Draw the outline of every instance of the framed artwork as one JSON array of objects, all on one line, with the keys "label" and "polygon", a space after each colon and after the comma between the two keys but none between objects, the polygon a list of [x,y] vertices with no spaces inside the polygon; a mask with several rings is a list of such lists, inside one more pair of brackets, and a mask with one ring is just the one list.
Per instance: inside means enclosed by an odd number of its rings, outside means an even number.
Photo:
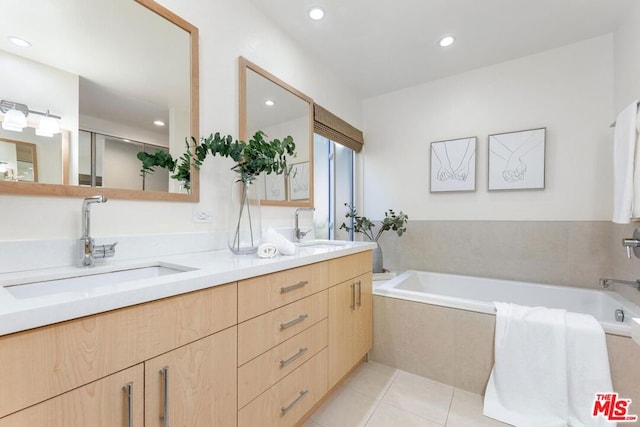
[{"label": "framed artwork", "polygon": [[269,200],[282,201],[286,201],[285,175],[272,173],[273,174],[265,174],[264,178],[265,188],[265,195],[264,199]]},{"label": "framed artwork", "polygon": [[431,167],[430,178],[430,192],[475,191],[476,183],[476,155],[477,137],[469,137],[465,138],[433,142],[431,143],[430,158]]},{"label": "framed artwork", "polygon": [[302,200],[309,199],[309,162],[303,162],[299,163],[293,164],[289,173],[289,196],[290,200]]},{"label": "framed artwork", "polygon": [[488,191],[499,190],[545,189],[545,144],[546,128],[536,129],[489,135],[488,152]]}]

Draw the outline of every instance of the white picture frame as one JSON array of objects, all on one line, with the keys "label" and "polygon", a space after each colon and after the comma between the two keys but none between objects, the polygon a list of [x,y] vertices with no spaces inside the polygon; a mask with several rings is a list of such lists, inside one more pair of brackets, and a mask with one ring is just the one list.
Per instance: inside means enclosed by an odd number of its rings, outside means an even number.
[{"label": "white picture frame", "polygon": [[541,190],[545,188],[545,162],[546,128],[533,129],[489,135],[488,146],[488,191],[514,190]]},{"label": "white picture frame", "polygon": [[304,200],[309,199],[310,194],[309,191],[309,162],[300,162],[292,165],[288,176],[289,192],[289,200]]},{"label": "white picture frame", "polygon": [[264,199],[271,201],[286,201],[287,197],[286,191],[285,178],[284,174],[277,174],[273,173],[271,174],[265,174],[264,178],[265,190],[265,194]]},{"label": "white picture frame", "polygon": [[430,192],[434,193],[443,192],[452,192],[475,191],[476,187],[476,159],[477,137],[462,138],[442,141],[432,142],[430,146]]}]

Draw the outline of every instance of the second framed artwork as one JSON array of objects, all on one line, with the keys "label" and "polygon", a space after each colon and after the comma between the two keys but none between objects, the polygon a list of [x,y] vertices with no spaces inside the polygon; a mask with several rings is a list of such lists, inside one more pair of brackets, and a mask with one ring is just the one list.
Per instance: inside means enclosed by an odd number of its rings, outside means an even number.
[{"label": "second framed artwork", "polygon": [[545,189],[545,144],[546,128],[536,129],[489,135],[488,187],[489,191],[500,190]]},{"label": "second framed artwork", "polygon": [[430,192],[476,191],[476,157],[477,137],[469,137],[467,138],[455,139],[443,141],[432,142],[430,151],[431,163]]}]

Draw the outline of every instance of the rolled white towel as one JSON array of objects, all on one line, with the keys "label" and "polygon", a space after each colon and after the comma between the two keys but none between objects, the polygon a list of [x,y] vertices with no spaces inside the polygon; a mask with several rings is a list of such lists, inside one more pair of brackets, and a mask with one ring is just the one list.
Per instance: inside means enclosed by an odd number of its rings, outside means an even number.
[{"label": "rolled white towel", "polygon": [[271,258],[275,257],[278,253],[278,249],[276,245],[272,243],[263,243],[261,244],[260,244],[257,250],[257,254],[259,258]]},{"label": "rolled white towel", "polygon": [[287,239],[272,228],[268,228],[263,237],[263,242],[267,243],[271,243],[275,245],[279,253],[283,255],[294,255],[296,252],[296,245],[292,242]]}]

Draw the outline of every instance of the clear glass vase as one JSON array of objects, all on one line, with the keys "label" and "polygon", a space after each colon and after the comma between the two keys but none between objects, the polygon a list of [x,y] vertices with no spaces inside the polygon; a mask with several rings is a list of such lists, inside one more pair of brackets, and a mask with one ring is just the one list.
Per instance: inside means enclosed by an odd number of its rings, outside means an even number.
[{"label": "clear glass vase", "polygon": [[262,233],[260,198],[256,187],[256,183],[248,180],[244,180],[239,176],[235,176],[231,185],[231,194],[227,224],[228,242],[229,249],[235,254],[255,254],[261,241],[261,231]]}]

